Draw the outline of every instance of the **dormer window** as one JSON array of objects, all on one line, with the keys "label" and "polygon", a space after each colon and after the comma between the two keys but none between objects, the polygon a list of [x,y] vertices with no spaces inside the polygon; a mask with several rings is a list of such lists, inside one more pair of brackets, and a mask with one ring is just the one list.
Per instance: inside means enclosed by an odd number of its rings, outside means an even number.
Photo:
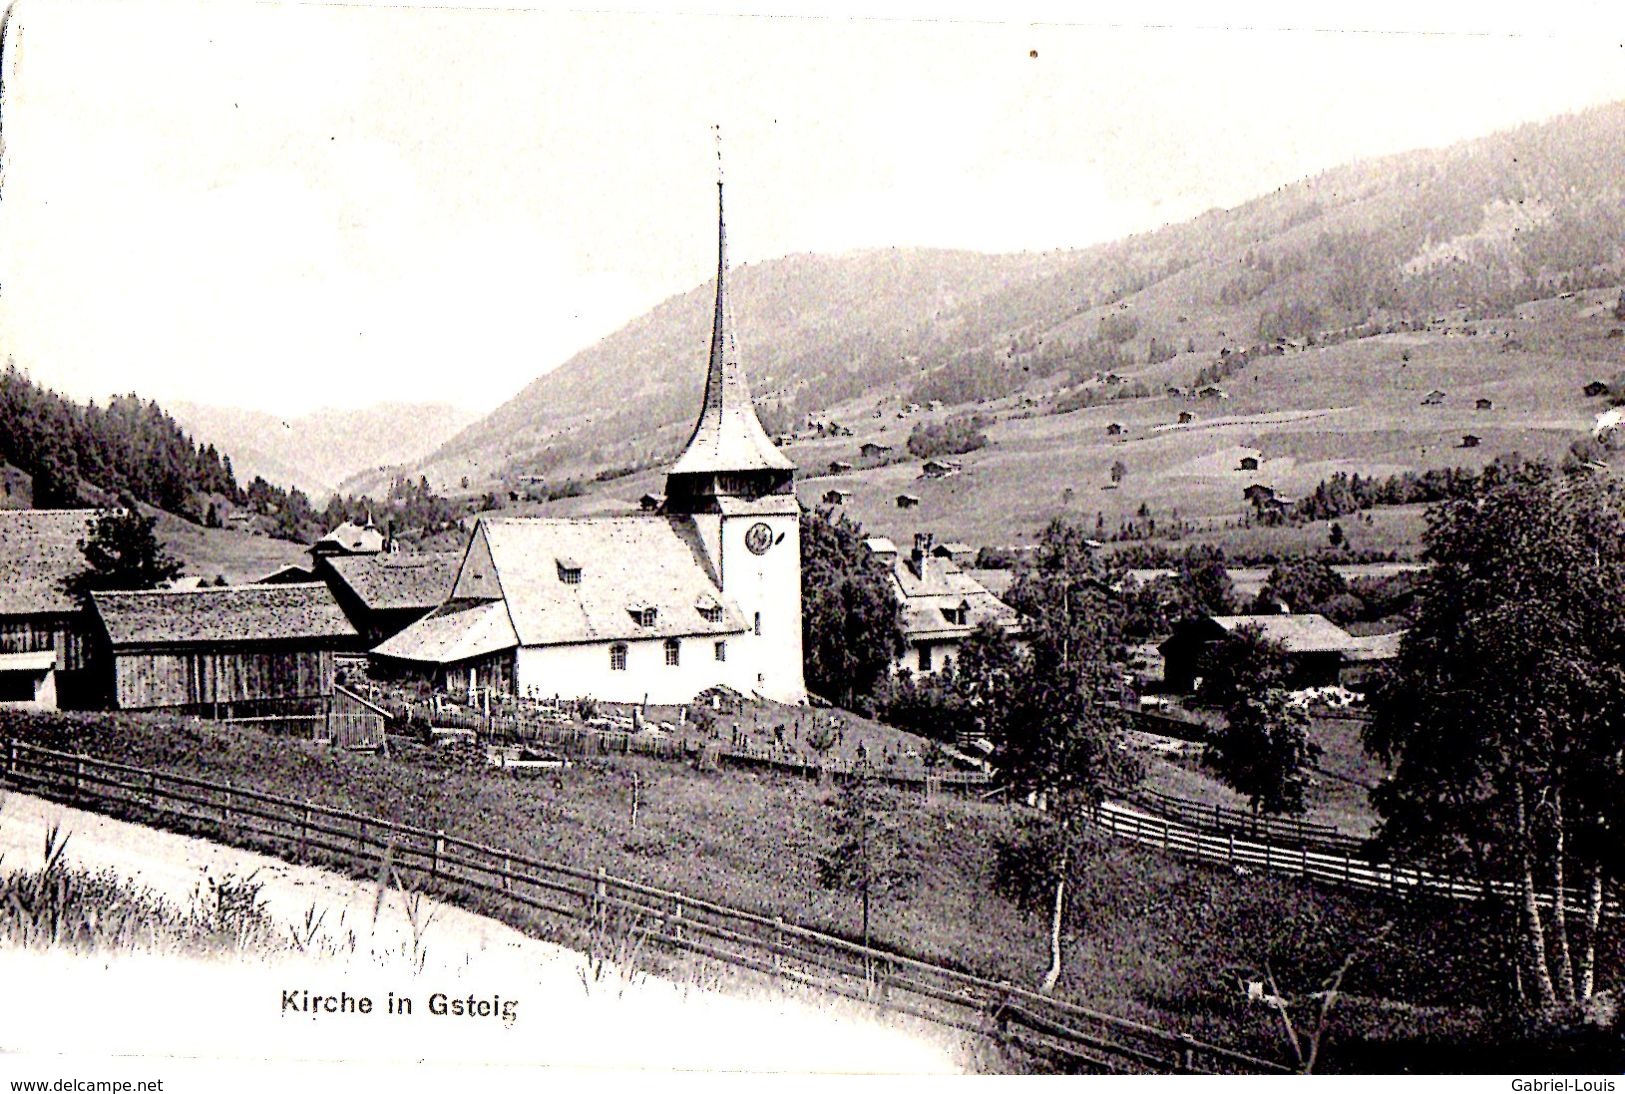
[{"label": "dormer window", "polygon": [[698,609],[701,616],[706,622],[715,624],[722,622],[723,611],[721,606],[716,604],[701,604]]},{"label": "dormer window", "polygon": [[630,610],[635,622],[642,627],[653,627],[657,619],[657,609],[653,606],[641,604],[633,606]]},{"label": "dormer window", "polygon": [[577,585],[581,583],[582,573],[582,567],[580,563],[571,558],[558,558],[556,561],[558,577],[561,583],[572,585]]}]

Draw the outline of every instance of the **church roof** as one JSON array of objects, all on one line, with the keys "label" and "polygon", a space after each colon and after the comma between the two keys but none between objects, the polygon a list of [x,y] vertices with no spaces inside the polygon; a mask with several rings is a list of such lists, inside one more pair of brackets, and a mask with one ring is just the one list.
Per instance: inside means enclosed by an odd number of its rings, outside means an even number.
[{"label": "church roof", "polygon": [[764,470],[793,470],[795,465],[781,453],[766,434],[757,418],[738,352],[727,286],[726,232],[721,209],[722,189],[719,181],[719,253],[716,298],[710,356],[701,412],[684,450],[670,470],[670,474],[729,472]]},{"label": "church roof", "polygon": [[[636,515],[564,519],[529,518],[483,519],[481,525],[512,624],[521,646],[537,646],[613,640],[732,634],[748,630],[737,608],[722,595],[693,522],[684,516]],[[557,559],[583,559],[578,581],[561,581]],[[714,603],[723,610],[709,620],[697,605]],[[633,610],[653,608],[653,621],[642,622]]]}]

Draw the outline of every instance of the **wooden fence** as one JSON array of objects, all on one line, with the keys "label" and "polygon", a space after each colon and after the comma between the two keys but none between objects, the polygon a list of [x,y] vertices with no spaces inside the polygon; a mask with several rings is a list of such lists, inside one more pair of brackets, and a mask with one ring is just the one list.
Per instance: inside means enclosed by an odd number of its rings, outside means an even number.
[{"label": "wooden fence", "polygon": [[1368,841],[1343,833],[1334,826],[1309,822],[1294,818],[1263,816],[1218,805],[1198,802],[1142,787],[1134,789],[1128,800],[1145,810],[1192,828],[1226,835],[1234,834],[1248,840],[1271,843],[1282,848],[1306,848],[1331,854],[1350,854],[1364,857]]},{"label": "wooden fence", "polygon": [[[1490,896],[1508,900],[1518,895],[1512,882],[1479,880],[1365,859],[1353,848],[1317,850],[1304,843],[1288,847],[1238,836],[1233,832],[1221,834],[1190,827],[1164,817],[1146,815],[1124,805],[1107,802],[1091,816],[1097,826],[1117,836],[1177,854],[1245,869],[1292,875],[1361,890],[1384,892],[1403,897],[1475,900]],[[1587,899],[1577,888],[1564,889],[1565,913],[1579,915]],[[1612,918],[1622,914],[1617,900],[1609,900],[1603,913]],[[1536,898],[1542,907],[1552,907],[1552,895],[1545,891]]]},{"label": "wooden fence", "polygon": [[5,779],[21,789],[91,807],[111,805],[135,814],[172,818],[236,844],[266,848],[289,858],[330,862],[361,876],[376,876],[384,861],[425,888],[459,901],[484,900],[527,918],[575,926],[600,937],[607,931],[856,999],[998,1040],[1003,1044],[1096,1072],[1278,1074],[1291,1069],[1280,1063],[884,949],[862,945],[771,916],[569,865],[552,863],[434,831],[220,783],[11,742],[6,749]]}]

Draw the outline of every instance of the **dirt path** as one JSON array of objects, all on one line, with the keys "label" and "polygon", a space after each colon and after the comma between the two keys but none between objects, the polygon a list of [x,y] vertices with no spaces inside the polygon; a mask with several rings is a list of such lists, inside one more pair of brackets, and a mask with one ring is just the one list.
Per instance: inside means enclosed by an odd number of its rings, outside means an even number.
[{"label": "dirt path", "polygon": [[[0,790],[0,870],[38,868],[46,832],[57,823],[68,837],[66,860],[90,869],[108,868],[186,908],[212,879],[253,876],[268,914],[292,928],[317,914],[330,953],[319,960],[293,951],[285,960],[200,961],[150,954],[88,956],[0,949],[0,983],[19,989],[0,992],[0,1051],[83,1052],[87,1031],[94,1031],[97,1052],[144,1056],[501,1063],[618,1070],[935,1073],[959,1071],[950,1043],[890,1026],[858,1007],[834,1000],[826,1006],[782,996],[754,998],[616,968],[594,970],[582,955],[442,902],[425,900],[419,911],[420,946],[399,892],[388,892],[375,922],[376,886],[337,874]],[[305,993],[370,1000],[371,1012],[308,1013],[297,1004]],[[490,1016],[433,1013],[445,1002],[470,999],[494,1003]],[[387,1013],[390,994],[412,1000],[412,1014]],[[501,1016],[502,1002],[513,1003],[510,1021]]]}]

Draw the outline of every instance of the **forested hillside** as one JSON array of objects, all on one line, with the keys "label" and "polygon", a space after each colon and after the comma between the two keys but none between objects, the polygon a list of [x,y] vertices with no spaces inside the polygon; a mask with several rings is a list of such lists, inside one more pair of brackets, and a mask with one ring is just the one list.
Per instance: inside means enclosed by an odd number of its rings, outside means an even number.
[{"label": "forested hillside", "polygon": [[[961,404],[1032,389],[1072,388],[1066,395],[1085,406],[1101,375],[1161,365],[1167,378],[1191,384],[1220,351],[1340,331],[1358,334],[1425,325],[1440,313],[1469,317],[1563,291],[1612,284],[1625,266],[1625,188],[1615,166],[1625,158],[1625,104],[1617,104],[1457,145],[1342,167],[1283,188],[1237,208],[1087,250],[1016,256],[889,250],[836,257],[802,255],[740,268],[732,281],[741,348],[769,432],[860,399]],[[698,402],[698,373],[708,337],[710,284],[661,305],[540,379],[410,470],[443,487],[487,487],[525,473],[590,476],[596,468],[657,462],[676,448]]]}]

